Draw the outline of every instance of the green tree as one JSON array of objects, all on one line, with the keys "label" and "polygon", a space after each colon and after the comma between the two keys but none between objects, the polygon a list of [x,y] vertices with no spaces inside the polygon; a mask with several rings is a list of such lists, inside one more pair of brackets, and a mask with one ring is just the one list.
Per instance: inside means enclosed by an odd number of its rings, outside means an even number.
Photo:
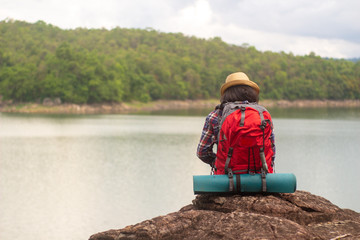
[{"label": "green tree", "polygon": [[314,53],[304,56],[296,56],[291,53],[260,52],[253,46],[246,44],[239,46],[228,44],[217,37],[208,40],[185,36],[180,33],[164,33],[150,29],[127,29],[118,27],[111,30],[78,28],[74,30],[64,30],[41,21],[32,24],[21,21],[7,20],[0,22],[0,93],[4,99],[11,99],[15,101],[34,101],[48,97],[60,97],[63,102],[84,103],[117,102],[137,100],[146,101],[161,99],[186,99],[219,98],[219,89],[228,74],[238,71],[246,72],[261,88],[261,98],[280,99],[360,99],[360,71],[359,62],[335,59],[323,59]]}]

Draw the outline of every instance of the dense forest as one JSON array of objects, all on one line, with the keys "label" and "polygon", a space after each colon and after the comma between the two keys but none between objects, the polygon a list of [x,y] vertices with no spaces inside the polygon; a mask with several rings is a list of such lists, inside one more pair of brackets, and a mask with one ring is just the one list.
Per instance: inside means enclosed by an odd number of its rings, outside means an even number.
[{"label": "dense forest", "polygon": [[40,21],[33,24],[21,21],[5,20],[0,22],[0,94],[4,100],[12,100],[16,102],[31,102],[40,101],[45,98],[60,98],[62,102],[81,103],[117,102],[137,100],[145,102],[160,99],[202,99],[219,97],[219,88],[228,74],[237,71],[244,71],[261,87],[261,99],[331,99],[335,100],[346,99],[360,99],[360,62],[335,59],[323,59],[314,53],[304,56],[296,56],[290,53],[259,52],[255,47],[244,44],[240,46],[228,44],[217,37],[210,39],[201,39],[184,35],[180,33],[164,33],[151,29],[135,29],[115,28],[111,30],[78,28],[73,30],[64,30],[52,25]]}]

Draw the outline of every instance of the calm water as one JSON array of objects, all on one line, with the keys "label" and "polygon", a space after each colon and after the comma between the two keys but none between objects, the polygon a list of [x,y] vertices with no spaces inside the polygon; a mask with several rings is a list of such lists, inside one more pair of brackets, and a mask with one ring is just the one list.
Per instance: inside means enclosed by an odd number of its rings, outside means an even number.
[{"label": "calm water", "polygon": [[[121,228],[140,221],[173,212],[190,203],[194,196],[192,190],[192,175],[209,174],[210,169],[194,156],[207,110],[206,111],[173,112],[151,115],[102,115],[80,116],[52,116],[9,114],[0,114],[0,240],[37,239],[86,239],[96,232]],[[277,151],[276,172],[291,172],[296,174],[299,188],[325,197],[342,208],[350,208],[360,213],[360,109],[313,109],[293,110],[272,109],[275,127]]]}]

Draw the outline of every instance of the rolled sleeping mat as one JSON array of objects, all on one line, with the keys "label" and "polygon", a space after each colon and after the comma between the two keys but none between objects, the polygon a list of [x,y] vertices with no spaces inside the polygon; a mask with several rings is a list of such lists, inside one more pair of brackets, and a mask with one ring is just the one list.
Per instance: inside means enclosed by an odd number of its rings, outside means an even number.
[{"label": "rolled sleeping mat", "polygon": [[[233,187],[234,191],[230,191],[229,186],[229,179],[228,175],[197,175],[193,176],[193,184],[194,194],[219,193],[238,193],[242,192],[249,193],[264,192],[262,184],[263,183],[262,174],[239,174],[238,177],[234,174],[232,180],[234,183]],[[266,192],[271,193],[292,193],[296,191],[296,178],[294,174],[290,173],[273,173],[271,174],[266,174],[265,180],[266,184]]]}]

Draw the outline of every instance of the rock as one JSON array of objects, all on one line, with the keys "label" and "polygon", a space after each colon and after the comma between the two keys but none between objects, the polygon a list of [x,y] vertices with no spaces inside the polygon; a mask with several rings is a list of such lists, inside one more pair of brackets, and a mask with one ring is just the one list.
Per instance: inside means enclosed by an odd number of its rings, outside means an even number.
[{"label": "rock", "polygon": [[197,195],[192,204],[184,207],[177,212],[155,218],[117,230],[111,230],[92,235],[89,240],[111,240],[134,239],[360,239],[360,213],[347,209],[341,209],[322,197],[303,191],[297,191],[292,194],[269,194],[225,195]]},{"label": "rock", "polygon": [[61,102],[61,98],[57,97],[56,98],[55,97],[53,101],[54,105],[61,105],[62,101]]},{"label": "rock", "polygon": [[51,98],[44,98],[42,104],[45,106],[53,106],[54,104]]},{"label": "rock", "polygon": [[61,105],[62,102],[60,98],[58,97],[57,97],[53,99],[51,98],[44,98],[42,104],[45,106],[54,106]]}]

